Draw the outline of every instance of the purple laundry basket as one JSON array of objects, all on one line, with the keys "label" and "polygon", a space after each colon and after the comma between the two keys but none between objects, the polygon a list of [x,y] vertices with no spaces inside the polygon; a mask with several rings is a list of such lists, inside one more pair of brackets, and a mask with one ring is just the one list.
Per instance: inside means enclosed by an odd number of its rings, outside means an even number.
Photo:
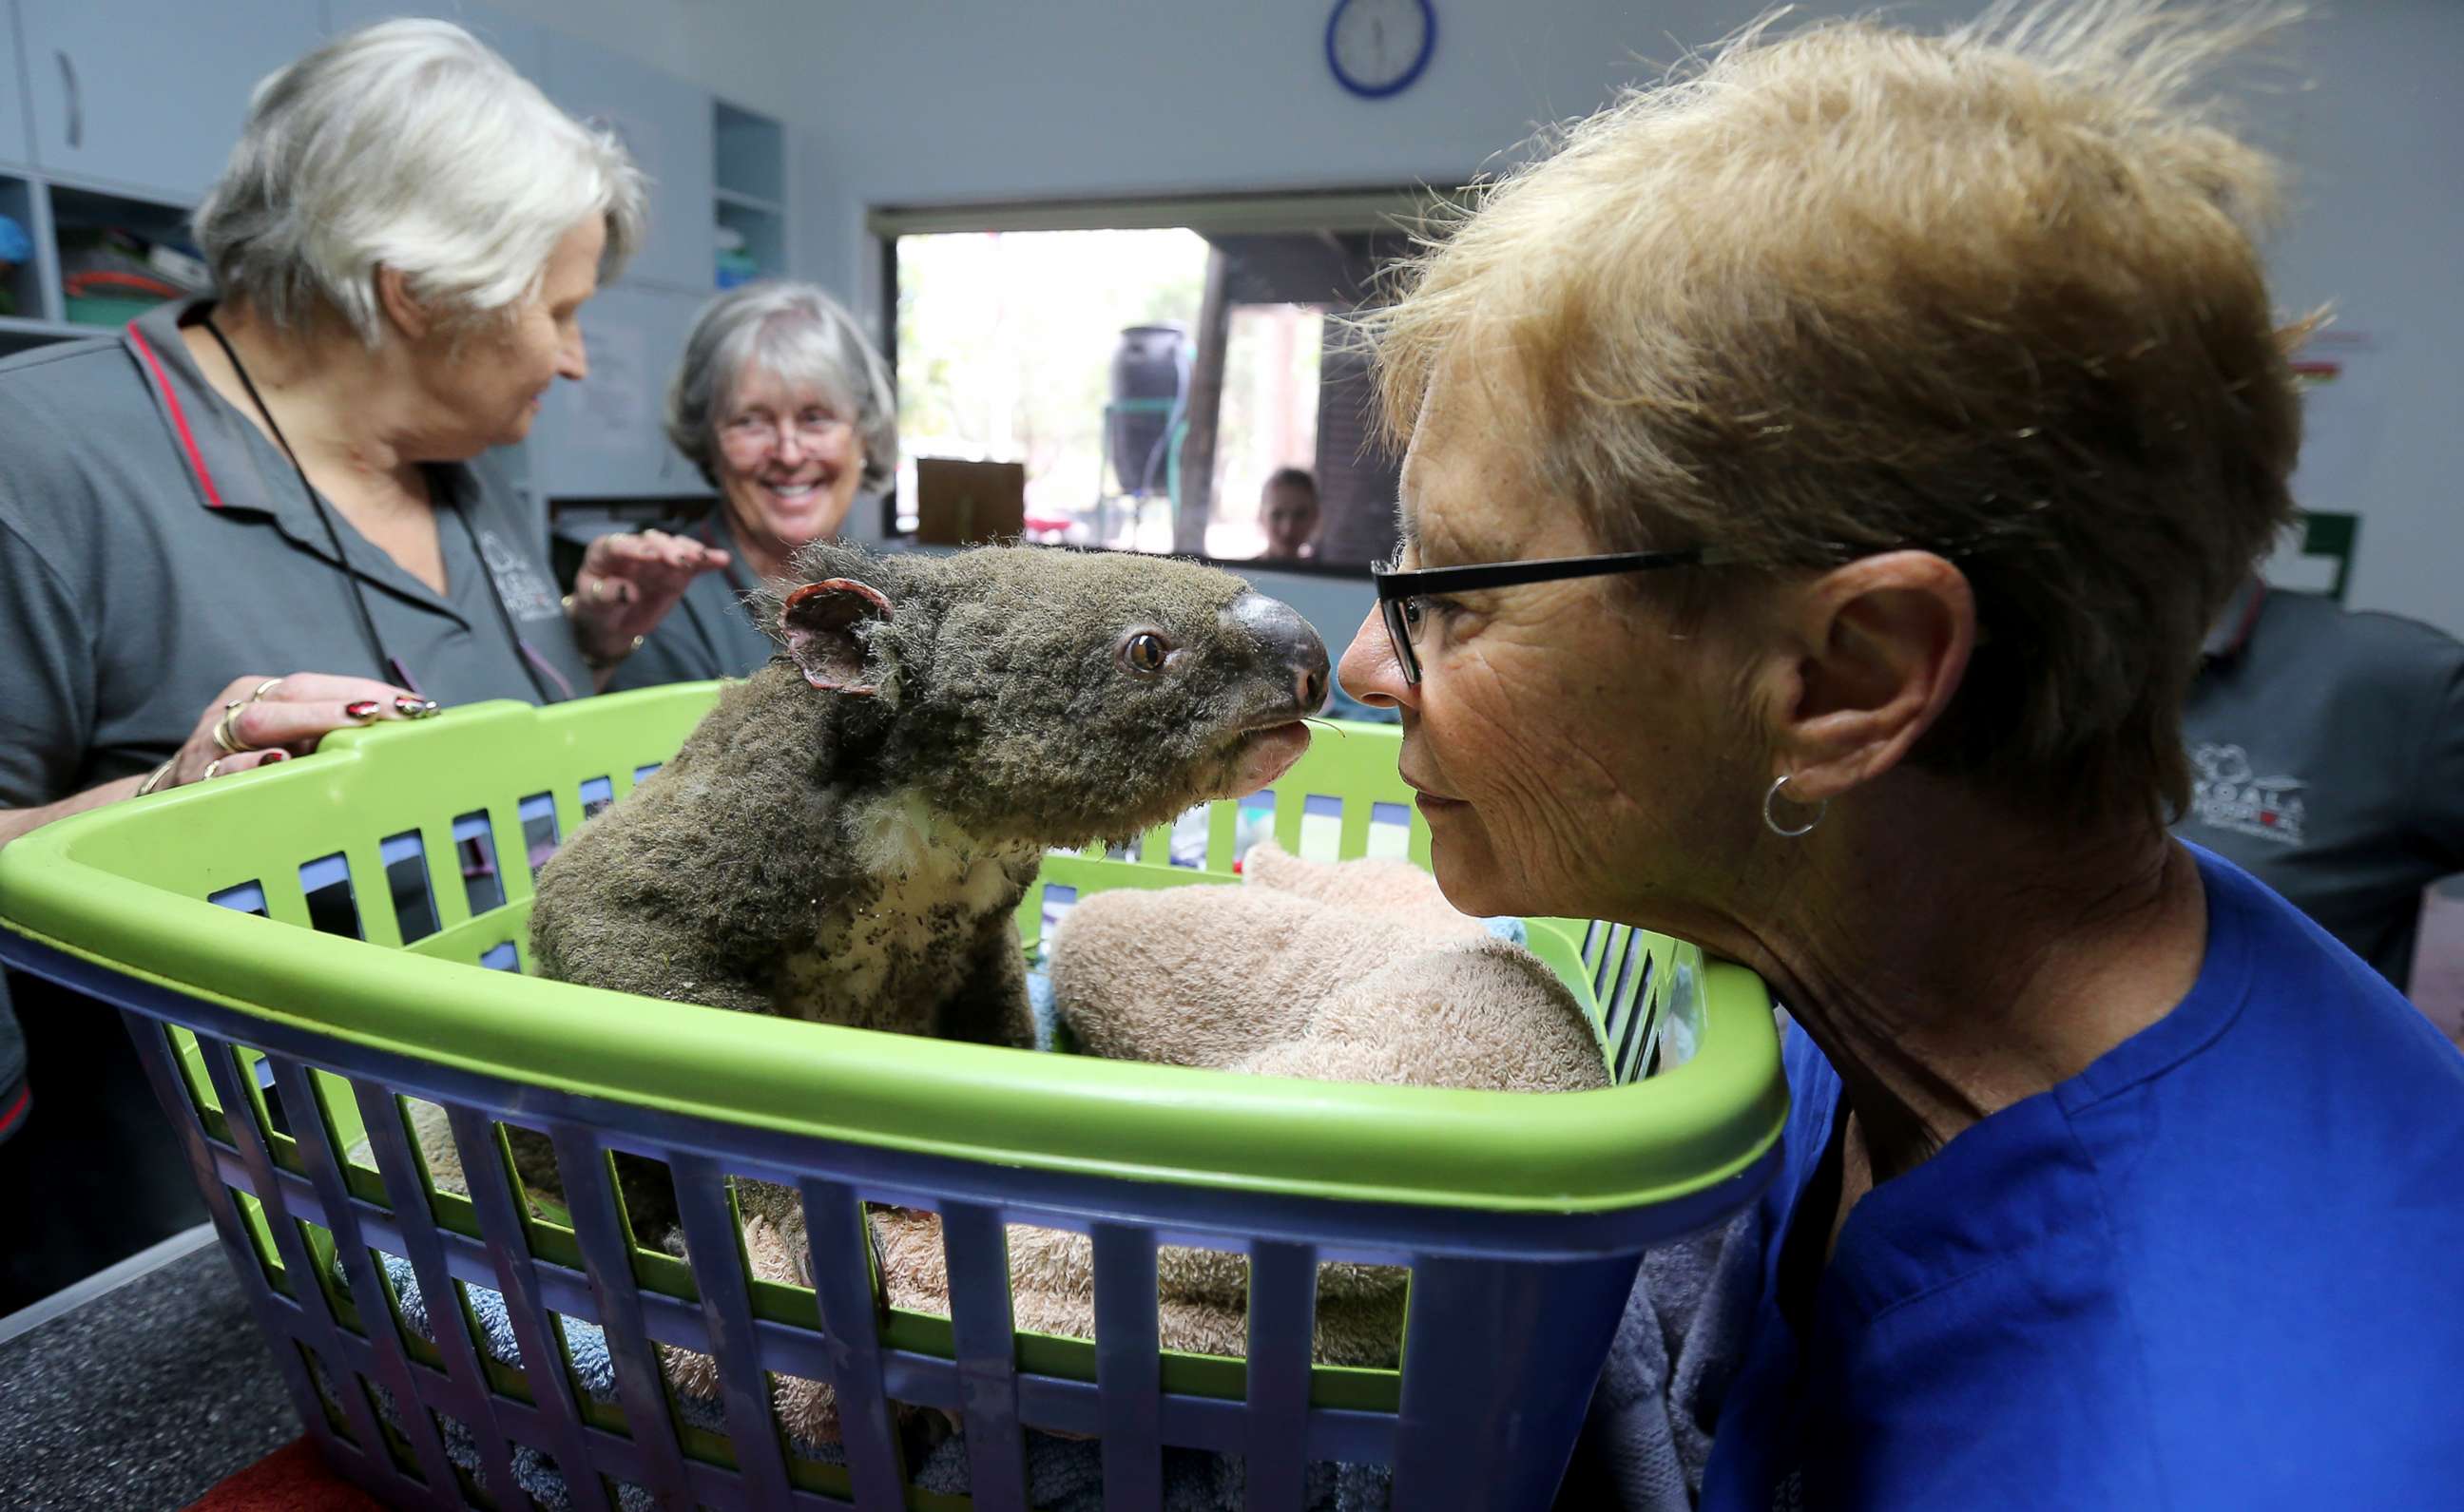
[{"label": "purple laundry basket", "polygon": [[[1544,1507],[1552,1496],[1644,1249],[1720,1221],[1753,1198],[1774,1168],[1786,1103],[1768,996],[1750,974],[1661,936],[1577,921],[1527,920],[1530,943],[1593,1012],[1614,1087],[1551,1096],[1319,1084],[931,1041],[653,1002],[520,975],[531,877],[495,861],[541,851],[664,761],[709,704],[713,684],[559,706],[478,705],[420,725],[341,734],[316,756],[74,817],[0,849],[0,958],[120,1008],[309,1432],[338,1469],[389,1503],[439,1507],[527,1505],[521,1468],[553,1460],[573,1507],[1027,1507],[1026,1432],[1097,1437],[1107,1509],[1160,1506],[1165,1445],[1241,1456],[1247,1508],[1301,1508],[1312,1462],[1391,1466],[1397,1508]],[[1331,804],[1333,848],[1356,856],[1411,799],[1394,776],[1391,728],[1353,725],[1278,782],[1275,829],[1289,849]],[[1158,1348],[1155,1248],[1167,1243],[1243,1252],[1250,1275],[1247,1359],[1181,1355]],[[1399,1370],[1317,1366],[1310,1357],[1318,1265],[1338,1260],[1410,1268]],[[1023,1335],[1013,1326],[1003,1227],[1017,1222],[1092,1237],[1094,1338]],[[1167,866],[1168,827],[1144,837],[1138,861],[1056,855],[1019,914],[1032,943],[1051,894],[1227,880],[1237,818],[1228,800],[1212,814],[1207,867]],[[867,1203],[938,1214],[953,1305],[947,1320],[887,1306],[864,1214]],[[785,1287],[748,1275],[727,1177],[781,1182],[803,1195],[815,1285]],[[669,1164],[691,1260],[633,1242],[610,1166],[616,1151]],[[895,1407],[936,1408],[962,1426],[970,1501],[917,1488]],[[831,1383],[842,1413],[843,1465],[785,1441],[771,1412],[770,1374]],[[510,1177],[500,1125],[551,1136],[571,1205],[564,1223],[530,1215]],[[406,1096],[445,1107],[470,1193],[437,1192],[407,1130]],[[703,1351],[718,1363],[718,1400],[685,1402],[663,1375],[657,1344]],[[601,1329],[615,1399],[577,1391],[569,1325]],[[495,1292],[531,1370],[491,1353],[462,1301]],[[406,1328],[381,1256],[407,1261],[433,1327]],[[1400,848],[1425,863],[1427,839],[1414,816]]]}]

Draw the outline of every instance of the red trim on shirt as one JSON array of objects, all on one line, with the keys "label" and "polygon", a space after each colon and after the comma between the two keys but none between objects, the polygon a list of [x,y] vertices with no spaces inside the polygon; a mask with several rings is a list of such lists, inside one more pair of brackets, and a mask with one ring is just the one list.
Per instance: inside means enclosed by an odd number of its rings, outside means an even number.
[{"label": "red trim on shirt", "polygon": [[22,1117],[31,1103],[31,1085],[21,1085],[16,1097],[5,1111],[0,1111],[0,1136],[8,1133]]},{"label": "red trim on shirt", "polygon": [[2242,616],[2232,641],[2224,654],[2236,657],[2247,644],[2258,619],[2268,591],[2266,583],[2261,580],[2254,581],[2250,602]]},{"label": "red trim on shirt", "polygon": [[203,459],[182,407],[153,349],[132,319],[126,327],[129,336],[151,371],[192,468],[211,508],[222,509],[223,501]]}]

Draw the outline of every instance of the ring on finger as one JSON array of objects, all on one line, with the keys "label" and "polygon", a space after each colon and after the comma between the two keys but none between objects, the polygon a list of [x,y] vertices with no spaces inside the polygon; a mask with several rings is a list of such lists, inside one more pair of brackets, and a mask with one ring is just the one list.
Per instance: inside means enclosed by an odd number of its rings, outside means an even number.
[{"label": "ring on finger", "polygon": [[223,761],[230,757],[217,757],[204,768],[200,780],[211,779],[218,776]]},{"label": "ring on finger", "polygon": [[231,700],[226,704],[224,715],[213,726],[212,738],[217,747],[227,755],[238,755],[252,748],[241,741],[236,731],[235,720],[239,713],[247,705],[247,700]]},{"label": "ring on finger", "polygon": [[253,704],[265,698],[269,692],[280,685],[283,679],[277,676],[264,680],[253,690],[246,701]]}]

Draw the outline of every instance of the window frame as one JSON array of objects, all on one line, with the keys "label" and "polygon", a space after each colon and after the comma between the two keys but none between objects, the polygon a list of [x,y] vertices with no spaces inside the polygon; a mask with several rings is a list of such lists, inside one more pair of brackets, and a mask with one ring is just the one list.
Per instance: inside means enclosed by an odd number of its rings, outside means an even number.
[{"label": "window frame", "polygon": [[[890,369],[894,400],[898,370],[898,242],[902,236],[955,233],[1185,229],[1204,234],[1375,233],[1425,227],[1463,208],[1469,190],[1440,190],[1424,186],[1381,186],[1286,191],[874,206],[866,210],[866,226],[877,263],[876,339]],[[1369,563],[1331,563],[1304,559],[1272,563],[1267,569],[1366,581]],[[900,529],[894,489],[880,498],[880,539],[913,544],[913,531]],[[1227,568],[1259,569],[1256,559],[1221,559],[1199,554],[1197,559]]]}]

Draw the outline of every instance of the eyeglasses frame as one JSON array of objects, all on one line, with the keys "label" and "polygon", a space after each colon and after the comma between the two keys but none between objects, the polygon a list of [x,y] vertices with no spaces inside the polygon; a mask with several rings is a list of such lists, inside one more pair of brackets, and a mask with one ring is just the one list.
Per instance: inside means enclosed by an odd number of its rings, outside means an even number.
[{"label": "eyeglasses frame", "polygon": [[1463,592],[1582,578],[1724,564],[1740,559],[1738,553],[1719,548],[1697,548],[1620,553],[1397,571],[1377,564],[1370,567],[1380,612],[1395,658],[1408,685],[1417,686],[1421,680],[1420,667],[1404,617],[1408,601],[1435,593]]}]

